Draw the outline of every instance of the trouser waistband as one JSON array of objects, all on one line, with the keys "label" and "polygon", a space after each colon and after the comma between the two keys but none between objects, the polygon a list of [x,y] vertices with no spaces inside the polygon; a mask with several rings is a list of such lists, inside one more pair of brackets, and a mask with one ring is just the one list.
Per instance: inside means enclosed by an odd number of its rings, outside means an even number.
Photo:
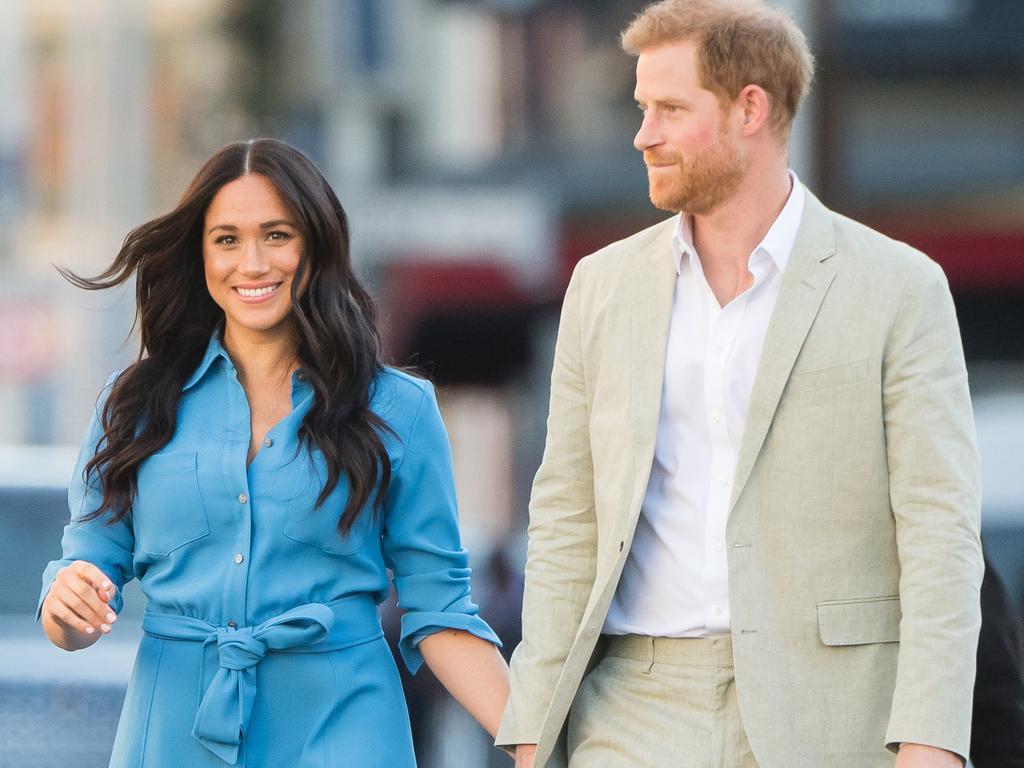
[{"label": "trouser waistband", "polygon": [[719,635],[690,638],[658,637],[630,634],[632,635],[606,635],[606,656],[626,658],[656,664],[692,665],[726,667],[732,667],[732,635]]}]

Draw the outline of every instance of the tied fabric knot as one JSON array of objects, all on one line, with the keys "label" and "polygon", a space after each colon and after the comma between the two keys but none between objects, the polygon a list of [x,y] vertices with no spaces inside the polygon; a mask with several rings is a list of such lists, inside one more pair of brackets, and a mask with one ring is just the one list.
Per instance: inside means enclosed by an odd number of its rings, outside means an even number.
[{"label": "tied fabric knot", "polygon": [[334,624],[334,612],[325,604],[308,604],[296,608],[253,627],[245,627],[234,630],[210,627],[211,631],[204,640],[204,646],[216,643],[218,656],[218,668],[199,705],[192,734],[205,748],[229,764],[236,765],[242,737],[247,728],[256,694],[255,667],[269,650],[286,650],[315,644],[328,636]]},{"label": "tied fabric knot", "polygon": [[[253,628],[246,627],[236,631],[218,627],[215,640],[217,645],[219,668],[228,670],[241,671],[254,666],[262,660],[267,651],[267,645],[253,636]],[[212,637],[207,644],[213,641]]]}]

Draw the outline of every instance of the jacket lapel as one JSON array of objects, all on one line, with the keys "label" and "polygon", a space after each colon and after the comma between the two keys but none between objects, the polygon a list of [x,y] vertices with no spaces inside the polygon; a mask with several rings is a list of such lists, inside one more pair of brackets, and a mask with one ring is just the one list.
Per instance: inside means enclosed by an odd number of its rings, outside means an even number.
[{"label": "jacket lapel", "polygon": [[[676,224],[674,217],[665,223],[646,251],[637,255],[635,271],[624,276],[629,281],[630,345],[627,356],[631,378],[629,407],[633,433],[637,480],[646,485],[652,461],[659,417],[666,359],[667,343],[677,274],[670,241]],[[634,515],[638,510],[630,509]]]},{"label": "jacket lapel", "polygon": [[763,444],[793,366],[835,274],[835,265],[827,260],[835,253],[835,233],[830,211],[808,191],[803,215],[794,248],[785,272],[776,305],[771,317],[751,395],[747,419],[738,454],[730,511],[741,494]]}]

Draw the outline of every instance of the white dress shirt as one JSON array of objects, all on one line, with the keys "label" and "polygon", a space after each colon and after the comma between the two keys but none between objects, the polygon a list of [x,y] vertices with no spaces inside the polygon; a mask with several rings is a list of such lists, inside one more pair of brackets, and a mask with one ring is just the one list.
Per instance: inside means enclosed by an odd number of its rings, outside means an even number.
[{"label": "white dress shirt", "polygon": [[708,284],[693,242],[688,216],[681,215],[672,243],[677,272],[653,465],[634,539],[603,630],[607,634],[637,634],[653,636],[692,637],[729,632],[728,567],[725,542],[726,524],[740,442],[765,335],[803,212],[806,191],[791,171],[792,189],[785,206],[747,261],[754,283],[722,308]]}]

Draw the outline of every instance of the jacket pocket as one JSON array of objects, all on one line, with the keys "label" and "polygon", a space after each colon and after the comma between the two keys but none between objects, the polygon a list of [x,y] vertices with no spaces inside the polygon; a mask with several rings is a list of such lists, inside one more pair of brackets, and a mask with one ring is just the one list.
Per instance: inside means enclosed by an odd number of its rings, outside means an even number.
[{"label": "jacket pocket", "polygon": [[155,453],[140,464],[137,476],[138,493],[133,505],[132,516],[137,550],[153,555],[164,556],[187,544],[207,536],[210,532],[207,515],[198,483],[197,466],[197,454],[192,452]]},{"label": "jacket pocket", "polygon": [[791,392],[801,392],[828,388],[867,378],[869,371],[869,363],[868,358],[858,360],[827,367],[810,370],[794,370],[791,374],[787,389]]},{"label": "jacket pocket", "polygon": [[818,602],[817,609],[819,632],[822,643],[828,646],[845,646],[878,643],[898,642],[901,611],[898,595],[881,597]]}]

